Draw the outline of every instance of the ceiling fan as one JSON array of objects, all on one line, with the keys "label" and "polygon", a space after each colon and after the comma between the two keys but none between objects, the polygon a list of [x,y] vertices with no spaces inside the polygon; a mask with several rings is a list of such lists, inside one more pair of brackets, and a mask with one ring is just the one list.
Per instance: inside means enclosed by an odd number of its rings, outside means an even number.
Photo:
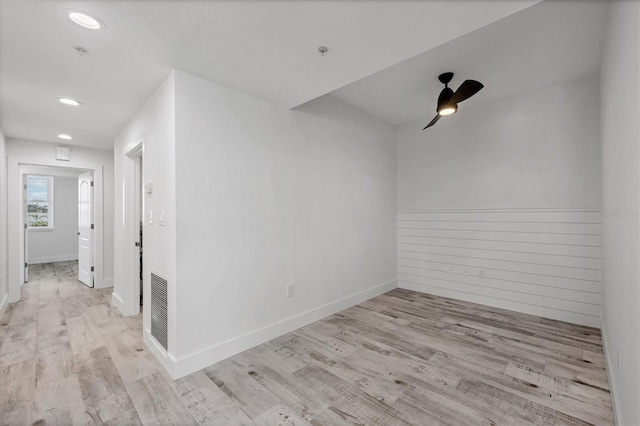
[{"label": "ceiling fan", "polygon": [[474,80],[465,80],[455,92],[447,86],[454,74],[451,72],[447,72],[442,74],[438,77],[439,81],[445,85],[438,98],[437,107],[437,115],[422,129],[424,130],[434,125],[440,118],[454,114],[458,108],[457,104],[469,98],[474,95],[485,86],[481,83]]}]

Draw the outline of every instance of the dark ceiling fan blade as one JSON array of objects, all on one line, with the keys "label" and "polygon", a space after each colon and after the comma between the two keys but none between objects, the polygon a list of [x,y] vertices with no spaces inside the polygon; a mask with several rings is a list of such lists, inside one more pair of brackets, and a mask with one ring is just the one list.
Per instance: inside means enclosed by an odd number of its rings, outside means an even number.
[{"label": "dark ceiling fan blade", "polygon": [[477,81],[473,80],[465,80],[453,95],[449,101],[449,103],[456,104],[465,100],[469,98],[474,95],[481,90],[484,86],[483,84]]},{"label": "dark ceiling fan blade", "polygon": [[432,126],[439,120],[441,116],[439,114],[435,116],[429,124],[425,127],[422,129],[424,130]]}]

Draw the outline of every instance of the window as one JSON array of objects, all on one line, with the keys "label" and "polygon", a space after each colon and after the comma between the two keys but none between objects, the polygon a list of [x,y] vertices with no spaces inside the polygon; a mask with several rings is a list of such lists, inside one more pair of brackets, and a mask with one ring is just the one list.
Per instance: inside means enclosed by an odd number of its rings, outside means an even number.
[{"label": "window", "polygon": [[49,176],[36,176],[28,175],[26,181],[27,224],[29,228],[53,228],[53,177]]}]

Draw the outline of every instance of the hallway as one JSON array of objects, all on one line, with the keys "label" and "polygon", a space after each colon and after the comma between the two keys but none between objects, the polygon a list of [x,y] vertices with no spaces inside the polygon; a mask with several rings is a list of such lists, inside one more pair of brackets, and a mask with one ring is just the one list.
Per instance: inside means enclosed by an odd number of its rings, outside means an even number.
[{"label": "hallway", "polygon": [[2,410],[0,424],[30,424],[34,422],[50,424],[76,424],[112,422],[116,424],[139,424],[138,416],[124,383],[132,384],[140,378],[159,372],[161,367],[144,348],[141,338],[141,316],[123,318],[110,306],[111,288],[91,289],[77,281],[77,261],[30,265],[30,282],[22,287],[22,300],[18,303],[8,305],[0,321],[0,406]]}]

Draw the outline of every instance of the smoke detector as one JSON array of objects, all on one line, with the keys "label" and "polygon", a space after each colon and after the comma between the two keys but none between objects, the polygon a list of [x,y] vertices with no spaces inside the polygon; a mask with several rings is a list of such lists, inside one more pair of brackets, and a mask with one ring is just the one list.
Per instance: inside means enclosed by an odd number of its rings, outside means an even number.
[{"label": "smoke detector", "polygon": [[88,49],[85,48],[81,46],[73,46],[74,49],[79,55],[84,56],[88,55],[89,53]]}]

